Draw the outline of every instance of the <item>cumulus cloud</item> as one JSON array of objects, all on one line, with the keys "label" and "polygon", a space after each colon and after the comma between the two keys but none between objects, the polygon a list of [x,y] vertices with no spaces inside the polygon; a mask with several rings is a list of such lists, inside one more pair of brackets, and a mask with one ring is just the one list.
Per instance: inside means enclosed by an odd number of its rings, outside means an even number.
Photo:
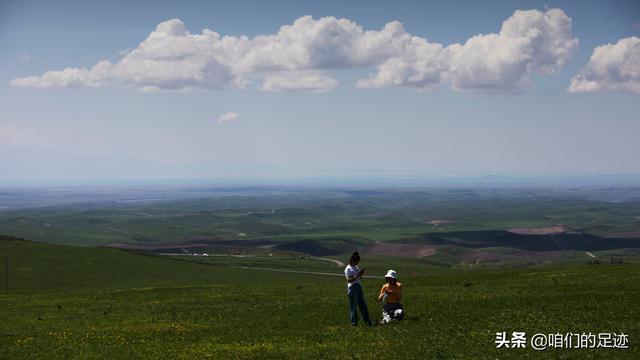
[{"label": "cumulus cloud", "polygon": [[357,87],[362,88],[382,88],[392,86],[402,86],[415,88],[423,90],[431,89],[442,83],[449,70],[451,59],[451,52],[441,46],[443,45],[430,43],[426,40],[418,37],[409,37],[401,52],[396,56],[390,58],[377,67],[377,73],[373,74],[367,79],[360,79],[357,83]]},{"label": "cumulus cloud", "polygon": [[275,34],[254,36],[223,36],[206,28],[199,34],[191,34],[180,19],[172,19],[159,24],[153,32],[134,49],[123,54],[122,58],[114,63],[104,60],[90,68],[69,68],[59,71],[49,71],[42,75],[15,79],[10,83],[14,86],[46,88],[81,86],[120,86],[136,88],[144,91],[243,88],[256,79],[262,82],[257,88],[266,91],[327,91],[337,86],[337,82],[327,71],[356,68],[375,70],[370,76],[357,82],[358,88],[378,88],[397,86],[428,90],[448,82],[456,89],[494,89],[510,90],[520,88],[525,84],[530,74],[552,74],[564,65],[579,42],[571,35],[571,19],[560,9],[517,11],[504,22],[499,33],[475,35],[463,44],[442,45],[407,33],[400,22],[392,21],[379,30],[366,30],[352,20],[329,17],[315,19],[310,16],[299,17],[292,24],[282,26]]},{"label": "cumulus cloud", "polygon": [[565,65],[578,45],[578,39],[573,38],[571,31],[572,21],[561,9],[551,9],[543,12],[535,10],[517,11],[503,23],[499,34],[476,35],[462,45],[452,45],[447,48],[452,54],[450,74],[453,87],[457,89],[491,89],[506,90],[522,88],[527,83],[529,74],[535,73],[545,75],[553,74]]},{"label": "cumulus cloud", "polygon": [[97,86],[99,83],[90,81],[90,73],[87,69],[67,68],[60,71],[51,71],[47,72],[41,76],[32,76],[14,79],[9,83],[13,86],[20,87],[49,88],[56,87],[90,86]]},{"label": "cumulus cloud", "polygon": [[266,75],[260,89],[264,91],[276,92],[285,91],[301,91],[324,92],[331,90],[338,85],[338,81],[326,74],[320,71],[305,70],[293,71],[270,73]]},{"label": "cumulus cloud", "polygon": [[238,121],[239,117],[238,113],[232,112],[226,112],[228,113],[221,114],[218,118],[217,123],[228,123]]},{"label": "cumulus cloud", "polygon": [[572,92],[622,91],[640,94],[640,37],[632,37],[624,38],[613,44],[608,44],[596,47],[587,65],[583,68],[579,74],[572,78],[569,91]]},{"label": "cumulus cloud", "polygon": [[378,66],[378,71],[367,79],[358,81],[358,87],[371,87],[404,86],[427,90],[434,88],[444,82],[449,81],[455,90],[485,90],[516,91],[526,86],[529,75],[533,73],[545,75],[552,74],[564,66],[578,45],[578,39],[573,38],[571,31],[571,20],[561,9],[551,9],[543,12],[537,10],[517,11],[503,23],[500,32],[496,34],[482,34],[471,37],[463,44],[452,44],[446,47],[415,36],[410,38],[401,52]]}]

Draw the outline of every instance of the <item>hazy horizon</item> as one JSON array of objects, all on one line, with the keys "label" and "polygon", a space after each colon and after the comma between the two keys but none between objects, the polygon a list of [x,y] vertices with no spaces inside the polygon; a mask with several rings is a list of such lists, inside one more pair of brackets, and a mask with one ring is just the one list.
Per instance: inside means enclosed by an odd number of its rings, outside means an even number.
[{"label": "hazy horizon", "polygon": [[561,175],[511,175],[489,174],[482,175],[442,174],[399,176],[359,176],[343,177],[335,176],[281,177],[223,177],[219,178],[207,177],[159,177],[137,178],[40,178],[20,179],[0,178],[0,189],[28,187],[39,188],[55,188],[78,187],[92,188],[107,187],[134,188],[139,186],[162,187],[195,187],[230,188],[253,187],[343,187],[365,188],[372,187],[407,188],[485,187],[504,188],[548,187],[565,188],[622,187],[637,187],[640,182],[640,175],[630,174]]}]

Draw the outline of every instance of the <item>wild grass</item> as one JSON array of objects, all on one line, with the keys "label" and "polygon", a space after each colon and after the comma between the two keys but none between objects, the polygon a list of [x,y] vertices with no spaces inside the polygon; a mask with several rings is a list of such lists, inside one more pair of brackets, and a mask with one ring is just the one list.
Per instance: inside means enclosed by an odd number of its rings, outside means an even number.
[{"label": "wild grass", "polygon": [[[395,266],[405,287],[404,304],[408,318],[403,322],[382,326],[352,328],[349,322],[345,282],[339,277],[248,270],[139,255],[116,250],[66,247],[2,240],[0,244],[0,259],[10,257],[10,291],[0,293],[0,354],[2,359],[41,358],[45,359],[272,358],[395,358],[447,359],[456,358],[500,359],[543,358],[639,358],[640,349],[637,345],[640,328],[640,268],[637,264],[605,265],[572,264],[513,269],[454,269],[430,265],[414,260],[379,258],[364,258],[361,265],[374,275],[390,266]],[[529,335],[536,333],[616,332],[629,334],[629,349],[561,350],[495,349],[495,332],[525,331]],[[373,318],[380,320],[380,307],[373,301],[382,283],[380,279],[363,279],[364,291]]]}]

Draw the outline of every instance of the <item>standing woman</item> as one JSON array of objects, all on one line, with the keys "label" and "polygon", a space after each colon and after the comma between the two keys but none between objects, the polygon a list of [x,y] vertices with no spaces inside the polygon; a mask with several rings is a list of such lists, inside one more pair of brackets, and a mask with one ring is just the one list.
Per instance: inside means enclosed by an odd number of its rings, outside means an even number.
[{"label": "standing woman", "polygon": [[344,270],[348,285],[348,294],[350,310],[350,319],[353,326],[357,326],[358,320],[357,307],[359,307],[363,318],[367,325],[373,325],[369,317],[368,309],[365,301],[360,280],[364,273],[365,269],[361,270],[358,266],[360,259],[358,252],[354,252],[349,259],[349,263]]}]

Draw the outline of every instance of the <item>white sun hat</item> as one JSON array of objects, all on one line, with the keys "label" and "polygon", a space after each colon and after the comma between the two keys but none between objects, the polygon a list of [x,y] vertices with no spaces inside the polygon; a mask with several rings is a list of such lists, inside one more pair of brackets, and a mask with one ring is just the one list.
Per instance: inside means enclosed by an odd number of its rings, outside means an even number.
[{"label": "white sun hat", "polygon": [[386,274],[385,277],[386,278],[390,278],[397,279],[397,275],[395,270],[389,269]]}]

